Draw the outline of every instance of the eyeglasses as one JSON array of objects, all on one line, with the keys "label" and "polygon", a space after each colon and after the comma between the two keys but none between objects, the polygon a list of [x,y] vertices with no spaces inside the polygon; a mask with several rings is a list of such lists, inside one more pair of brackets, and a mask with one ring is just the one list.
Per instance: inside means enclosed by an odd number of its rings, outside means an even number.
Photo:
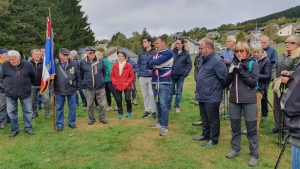
[{"label": "eyeglasses", "polygon": [[235,50],[234,53],[244,53],[246,51],[242,49],[240,50]]},{"label": "eyeglasses", "polygon": [[295,44],[295,42],[283,42],[286,44]]},{"label": "eyeglasses", "polygon": [[260,54],[261,51],[253,51],[250,53],[255,54]]},{"label": "eyeglasses", "polygon": [[199,46],[199,50],[201,50],[205,48],[207,48],[207,46],[202,48],[200,47]]},{"label": "eyeglasses", "polygon": [[89,52],[91,53],[87,53],[90,54],[95,54],[95,52]]}]

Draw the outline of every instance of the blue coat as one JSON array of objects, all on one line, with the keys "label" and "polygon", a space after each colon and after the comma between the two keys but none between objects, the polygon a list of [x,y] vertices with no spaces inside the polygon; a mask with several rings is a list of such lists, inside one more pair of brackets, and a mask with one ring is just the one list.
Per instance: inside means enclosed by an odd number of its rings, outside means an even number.
[{"label": "blue coat", "polygon": [[144,50],[140,52],[138,56],[137,65],[136,70],[138,78],[141,77],[152,77],[152,72],[148,70],[147,71],[146,65],[147,67],[147,61],[155,55],[156,51],[154,46],[153,45],[150,51],[146,51],[146,49],[142,49]]},{"label": "blue coat", "polygon": [[201,56],[199,62],[198,69],[199,67],[199,72],[197,77],[196,86],[196,100],[200,102],[211,103],[221,102],[223,97],[223,88],[222,86],[226,77],[228,73],[226,66],[224,62],[220,56],[214,51],[211,54],[205,57]]}]

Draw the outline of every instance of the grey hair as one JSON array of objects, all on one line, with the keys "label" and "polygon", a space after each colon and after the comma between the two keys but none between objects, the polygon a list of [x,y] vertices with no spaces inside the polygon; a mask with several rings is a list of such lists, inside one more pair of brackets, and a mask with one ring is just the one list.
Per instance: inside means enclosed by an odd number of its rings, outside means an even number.
[{"label": "grey hair", "polygon": [[236,43],[236,38],[233,36],[228,36],[227,38],[231,40],[235,43]]},{"label": "grey hair", "polygon": [[265,39],[269,41],[269,37],[265,35],[264,35],[260,37],[260,40]]},{"label": "grey hair", "polygon": [[98,55],[103,56],[102,52],[98,51],[97,52],[96,50],[95,55]]},{"label": "grey hair", "polygon": [[37,52],[39,53],[42,52],[38,49],[34,49],[31,51],[31,55],[33,52]]},{"label": "grey hair", "polygon": [[21,56],[19,52],[15,50],[11,50],[6,54],[9,56],[16,56],[19,60]]},{"label": "grey hair", "polygon": [[250,44],[251,51],[252,50],[260,50],[260,52],[263,48],[262,43],[259,41],[252,41]]}]

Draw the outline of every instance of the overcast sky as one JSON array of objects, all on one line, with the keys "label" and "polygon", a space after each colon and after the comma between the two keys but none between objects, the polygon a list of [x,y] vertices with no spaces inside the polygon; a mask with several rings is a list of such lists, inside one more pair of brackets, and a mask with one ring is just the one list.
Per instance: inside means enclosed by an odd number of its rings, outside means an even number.
[{"label": "overcast sky", "polygon": [[180,32],[184,30],[188,31],[193,28],[198,27],[205,27],[209,29],[215,28],[223,24],[242,22],[278,12],[300,5],[300,0],[217,0],[81,0],[82,9],[88,17],[88,21],[91,25],[91,27],[95,34],[96,40],[111,39],[112,35],[118,32],[118,31],[125,34],[127,38],[131,37],[133,31],[141,32],[145,27],[151,36],[158,36],[165,33],[169,35],[176,32]]}]

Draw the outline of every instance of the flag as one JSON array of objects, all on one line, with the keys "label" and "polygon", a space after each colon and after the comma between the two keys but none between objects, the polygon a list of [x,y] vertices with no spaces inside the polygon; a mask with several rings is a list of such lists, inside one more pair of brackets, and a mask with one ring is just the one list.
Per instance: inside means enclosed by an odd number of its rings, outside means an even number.
[{"label": "flag", "polygon": [[40,92],[43,93],[48,90],[50,80],[50,76],[51,74],[55,74],[55,62],[53,52],[53,36],[51,17],[49,17],[51,16],[47,17],[46,36],[46,41],[44,58],[43,63],[43,70],[42,75]]}]

